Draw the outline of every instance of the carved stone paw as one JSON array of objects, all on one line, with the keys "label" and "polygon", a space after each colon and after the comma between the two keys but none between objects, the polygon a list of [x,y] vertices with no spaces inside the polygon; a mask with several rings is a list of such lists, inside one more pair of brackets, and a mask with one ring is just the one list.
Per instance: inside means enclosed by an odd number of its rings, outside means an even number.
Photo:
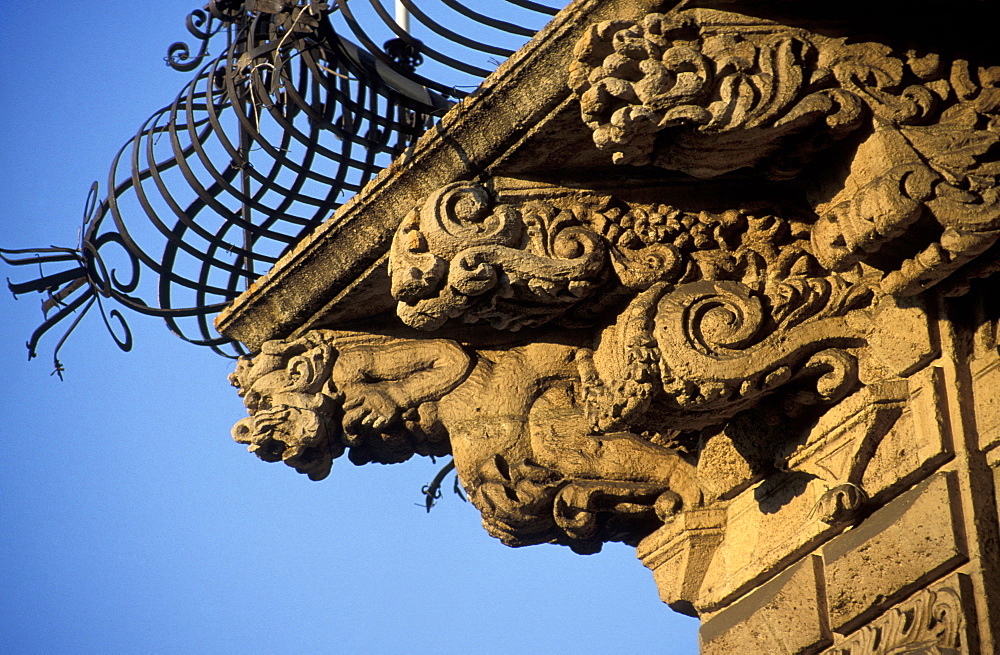
[{"label": "carved stone paw", "polygon": [[367,432],[383,430],[398,419],[401,411],[397,404],[387,392],[375,385],[366,385],[363,389],[356,390],[346,389],[345,394],[343,426],[349,442],[355,437]]}]

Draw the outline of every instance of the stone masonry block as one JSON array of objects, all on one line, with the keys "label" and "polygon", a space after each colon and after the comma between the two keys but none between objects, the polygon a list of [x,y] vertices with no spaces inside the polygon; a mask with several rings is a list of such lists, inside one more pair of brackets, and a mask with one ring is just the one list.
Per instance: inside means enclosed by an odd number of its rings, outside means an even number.
[{"label": "stone masonry block", "polygon": [[955,530],[956,519],[952,507],[956,495],[951,488],[949,474],[938,474],[906,493],[875,513],[854,529],[829,542],[823,549],[831,627],[844,635],[906,594],[934,579],[966,560],[965,550]]},{"label": "stone masonry block", "polygon": [[882,499],[887,500],[895,496],[913,484],[925,478],[941,464],[952,456],[953,451],[949,429],[944,411],[945,403],[942,393],[943,379],[943,369],[933,366],[923,369],[909,379],[910,392],[906,410],[890,429],[886,430],[864,471],[861,484],[868,495],[874,497],[881,495]]},{"label": "stone masonry block", "polygon": [[755,653],[784,654],[812,652],[829,644],[830,640],[819,582],[821,564],[817,556],[808,556],[756,590],[706,621],[700,631],[702,655],[742,653]]},{"label": "stone masonry block", "polygon": [[1000,356],[977,361],[973,365],[973,394],[975,405],[975,415],[981,450],[987,450],[1000,444],[1000,396],[997,392],[1000,387]]}]

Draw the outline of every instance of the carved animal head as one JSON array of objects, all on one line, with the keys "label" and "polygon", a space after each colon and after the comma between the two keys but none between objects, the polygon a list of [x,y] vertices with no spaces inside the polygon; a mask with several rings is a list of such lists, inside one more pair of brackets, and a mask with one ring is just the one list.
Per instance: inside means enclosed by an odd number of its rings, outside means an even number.
[{"label": "carved animal head", "polygon": [[241,357],[236,370],[230,377],[230,382],[238,389],[250,416],[236,423],[232,430],[233,438],[266,462],[282,461],[314,480],[323,479],[329,474],[333,460],[345,451],[339,421],[333,419],[342,399],[331,381],[331,371],[336,359],[336,349],[313,332],[299,339],[266,342],[257,358]]}]

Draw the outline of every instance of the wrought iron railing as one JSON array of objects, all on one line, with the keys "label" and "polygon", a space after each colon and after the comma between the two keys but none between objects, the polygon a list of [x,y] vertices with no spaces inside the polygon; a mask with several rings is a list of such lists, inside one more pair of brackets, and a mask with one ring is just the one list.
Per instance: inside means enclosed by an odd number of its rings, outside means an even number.
[{"label": "wrought iron railing", "polygon": [[396,0],[423,34],[411,35],[379,0],[216,0],[188,17],[187,26],[197,45],[174,43],[166,56],[171,67],[194,75],[172,102],[151,116],[115,157],[108,180],[109,193],[102,200],[96,182],[87,200],[81,242],[74,248],[0,249],[0,258],[13,266],[39,266],[42,273],[34,280],[8,283],[13,293],[43,292],[45,319],[27,341],[31,358],[43,337],[58,326],[66,326],[52,351],[57,373],[63,370],[58,355],[67,338],[95,305],[121,349],[131,349],[132,334],[120,308],[159,317],[181,338],[230,357],[242,354],[242,346],[215,333],[212,317],[407,147],[456,99],[468,94],[490,70],[546,22],[556,8],[527,0],[494,0],[476,11],[457,0]]}]

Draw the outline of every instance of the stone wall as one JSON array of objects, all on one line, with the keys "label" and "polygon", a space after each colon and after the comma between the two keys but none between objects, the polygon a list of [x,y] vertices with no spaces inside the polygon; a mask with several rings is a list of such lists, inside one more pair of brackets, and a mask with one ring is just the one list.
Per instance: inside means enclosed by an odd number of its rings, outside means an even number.
[{"label": "stone wall", "polygon": [[[937,356],[901,380],[867,387],[825,413],[787,460],[789,468],[749,485],[733,484],[733,497],[699,524],[668,524],[639,544],[639,557],[654,572],[664,601],[685,610],[690,601],[702,617],[701,639],[703,653],[797,653],[994,652],[998,590],[997,523],[998,429],[1000,420],[996,304],[988,295],[989,285],[977,283],[972,299],[948,300],[919,314],[926,318],[924,350]],[[732,455],[719,446],[720,461]],[[713,438],[726,442],[725,432]]]}]

